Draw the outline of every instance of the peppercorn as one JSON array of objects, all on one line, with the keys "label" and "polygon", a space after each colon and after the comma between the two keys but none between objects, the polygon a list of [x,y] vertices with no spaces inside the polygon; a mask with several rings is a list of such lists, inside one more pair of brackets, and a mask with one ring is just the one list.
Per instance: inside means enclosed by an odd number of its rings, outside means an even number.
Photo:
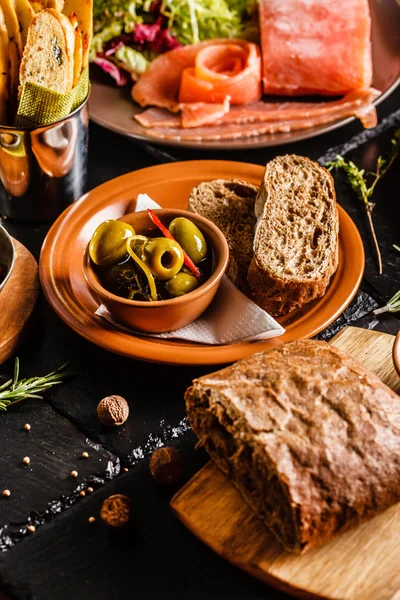
[{"label": "peppercorn", "polygon": [[127,421],[129,414],[129,406],[125,399],[117,395],[112,395],[101,400],[97,408],[97,414],[100,421],[103,425],[110,426],[120,426]]},{"label": "peppercorn", "polygon": [[149,467],[153,478],[159,483],[163,485],[174,485],[180,483],[183,473],[183,465],[181,457],[179,453],[175,448],[169,447],[163,447],[154,451],[150,459]]},{"label": "peppercorn", "polygon": [[129,527],[132,522],[132,505],[131,501],[127,496],[120,494],[115,494],[106,499],[103,503],[100,513],[102,520],[108,525],[117,529],[124,529]]}]

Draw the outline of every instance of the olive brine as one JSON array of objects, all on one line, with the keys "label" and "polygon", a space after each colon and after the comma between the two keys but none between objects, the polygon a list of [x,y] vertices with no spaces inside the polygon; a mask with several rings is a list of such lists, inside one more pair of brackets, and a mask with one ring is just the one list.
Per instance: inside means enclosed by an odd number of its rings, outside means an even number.
[{"label": "olive brine", "polygon": [[182,296],[196,289],[210,277],[213,269],[212,251],[208,247],[204,235],[192,221],[183,217],[174,218],[167,229],[152,211],[148,211],[151,219],[165,237],[159,236],[160,232],[155,229],[144,235],[137,235],[132,226],[121,221],[108,220],[99,225],[93,235],[89,244],[89,255],[96,268],[96,273],[102,285],[110,292],[121,297],[133,300],[148,301],[163,300]]}]

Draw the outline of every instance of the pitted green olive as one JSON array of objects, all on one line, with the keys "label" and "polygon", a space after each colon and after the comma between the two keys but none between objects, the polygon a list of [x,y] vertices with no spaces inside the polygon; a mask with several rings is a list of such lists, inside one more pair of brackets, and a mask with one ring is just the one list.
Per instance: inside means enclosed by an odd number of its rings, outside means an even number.
[{"label": "pitted green olive", "polygon": [[92,236],[89,246],[89,252],[91,260],[97,265],[104,266],[108,266],[119,263],[127,256],[126,241],[127,238],[135,235],[134,229],[129,225],[120,221],[108,220],[99,225]]},{"label": "pitted green olive", "polygon": [[182,217],[177,217],[169,224],[169,230],[195,264],[200,262],[207,256],[207,244],[203,234],[193,222],[186,218]]},{"label": "pitted green olive", "polygon": [[179,272],[174,278],[166,282],[165,287],[168,293],[173,297],[177,297],[182,296],[196,289],[199,285],[199,281],[194,275],[183,272]]},{"label": "pitted green olive", "polygon": [[143,251],[143,260],[157,279],[161,281],[172,279],[182,268],[184,261],[184,254],[180,245],[176,242],[167,238],[151,238],[145,245]]}]

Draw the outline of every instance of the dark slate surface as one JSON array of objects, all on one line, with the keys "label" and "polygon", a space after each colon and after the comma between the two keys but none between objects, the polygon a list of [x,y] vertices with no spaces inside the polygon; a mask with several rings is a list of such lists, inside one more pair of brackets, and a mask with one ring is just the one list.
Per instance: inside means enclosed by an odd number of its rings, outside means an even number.
[{"label": "dark slate surface", "polygon": [[[67,419],[59,414],[47,403],[36,400],[30,400],[8,410],[0,419],[0,438],[1,442],[0,465],[0,493],[7,488],[11,491],[11,496],[7,498],[0,496],[0,553],[30,535],[26,529],[26,525],[38,525],[43,522],[50,520],[80,499],[78,492],[89,484],[95,489],[120,473],[120,460],[100,446],[96,446]],[[29,457],[31,462],[27,466],[21,461],[25,457]],[[79,473],[77,478],[70,476],[73,469]],[[29,432],[24,430],[25,423],[32,425]],[[89,458],[85,459],[81,456],[84,451],[89,452]]]},{"label": "dark slate surface", "polygon": [[[6,525],[15,545],[0,555],[0,584],[9,598],[39,600],[143,598],[222,598],[254,600],[286,598],[286,596],[252,579],[222,561],[184,529],[169,512],[169,500],[174,490],[161,489],[150,478],[146,458],[153,449],[164,443],[177,444],[184,453],[187,479],[208,459],[203,452],[194,450],[195,441],[184,418],[183,393],[192,378],[203,373],[208,369],[155,366],[111,355],[85,341],[65,326],[41,297],[35,313],[29,338],[19,353],[24,376],[46,373],[69,359],[76,375],[46,397],[48,403],[32,402],[0,416],[0,486],[10,488],[14,494],[8,499],[0,498],[0,544]],[[242,152],[205,154],[156,148],[147,150],[92,124],[89,160],[90,188],[121,174],[161,162],[202,158],[218,158],[263,163],[280,152],[303,153],[323,163],[346,151],[366,168],[370,168],[375,156],[386,151],[394,127],[400,125],[400,117],[397,113],[400,97],[400,89],[379,108],[381,124],[375,131],[363,131],[358,123],[312,140],[285,147]],[[400,206],[398,200],[398,163],[387,179],[377,188],[375,220],[385,265],[384,276],[378,275],[362,207],[341,177],[337,178],[338,200],[357,223],[365,243],[367,262],[362,288],[348,309],[321,337],[328,339],[347,323],[393,333],[399,331],[400,323],[395,315],[372,316],[371,310],[388,299],[400,286],[400,257],[392,248],[392,243],[399,243]],[[98,514],[102,499],[113,492],[127,492],[134,500],[136,523],[133,532],[121,536],[113,535],[100,522],[89,528],[87,517]],[[98,400],[110,393],[122,394],[129,401],[131,413],[128,422],[115,432],[99,426],[95,413]],[[17,225],[8,221],[5,226],[38,257],[47,226]],[[96,479],[99,490],[89,497],[76,499],[79,485]],[[39,524],[37,533],[23,538],[17,532],[30,518]],[[118,457],[131,471],[117,477]],[[21,467],[20,459],[28,454],[33,462],[28,469]],[[78,457],[89,443],[90,460],[84,461]],[[80,472],[78,481],[67,476],[74,467]],[[29,435],[21,429],[27,420],[32,424],[32,431]],[[12,371],[12,363],[0,367],[0,375]],[[113,480],[103,485],[110,476]]]}]

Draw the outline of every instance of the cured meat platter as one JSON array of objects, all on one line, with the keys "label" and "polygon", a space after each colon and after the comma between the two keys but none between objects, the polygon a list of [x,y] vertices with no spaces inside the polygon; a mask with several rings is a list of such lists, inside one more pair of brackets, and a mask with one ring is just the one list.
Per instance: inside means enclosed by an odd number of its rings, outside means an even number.
[{"label": "cured meat platter", "polygon": [[[201,540],[221,556],[243,570],[273,586],[300,598],[339,600],[393,600],[400,597],[400,572],[398,568],[400,557],[398,539],[400,532],[400,504],[396,505],[368,522],[348,532],[338,536],[325,545],[315,548],[300,556],[285,552],[272,534],[254,514],[233,485],[211,461],[181,489],[172,500],[171,507],[179,519]],[[346,352],[380,377],[383,382],[396,391],[400,392],[400,381],[393,364],[392,351],[395,337],[387,334],[346,326],[330,343]]]},{"label": "cured meat platter", "polygon": [[[223,104],[215,105],[218,123],[214,125],[209,121],[210,127],[198,127],[194,129],[180,129],[173,124],[179,116],[159,109],[147,109],[145,118],[139,117],[139,122],[134,118],[142,112],[142,108],[132,100],[130,87],[120,88],[96,79],[96,72],[92,78],[92,93],[89,105],[90,115],[93,121],[113,131],[138,140],[180,147],[187,147],[216,150],[253,148],[285,144],[316,136],[349,123],[355,118],[349,115],[356,114],[354,109],[337,110],[333,105],[325,108],[326,96],[308,96],[305,100],[314,104],[311,118],[293,116],[293,109],[298,110],[295,105],[304,102],[285,96],[264,96],[262,104],[269,103],[272,97],[271,111],[275,103],[292,113],[288,122],[280,122],[277,127],[271,122],[271,115],[267,117],[268,121],[260,125],[258,116],[253,114],[245,118],[250,122],[242,122],[243,115],[234,113],[241,110],[240,106],[229,112],[228,119],[228,135],[225,120],[223,128],[219,127],[218,107],[223,111]],[[400,9],[395,0],[371,0],[372,42],[373,87],[380,92],[373,101],[376,106],[393,91],[399,82],[400,70],[400,43],[397,33],[400,26]],[[167,125],[149,126],[148,116],[154,123],[154,119],[168,119]],[[332,62],[327,55],[327,69]],[[152,87],[151,97],[158,92]],[[321,65],[317,64],[318,69],[318,73],[321,69]],[[334,104],[334,100],[326,104]],[[336,54],[333,47],[332,54]]]}]

